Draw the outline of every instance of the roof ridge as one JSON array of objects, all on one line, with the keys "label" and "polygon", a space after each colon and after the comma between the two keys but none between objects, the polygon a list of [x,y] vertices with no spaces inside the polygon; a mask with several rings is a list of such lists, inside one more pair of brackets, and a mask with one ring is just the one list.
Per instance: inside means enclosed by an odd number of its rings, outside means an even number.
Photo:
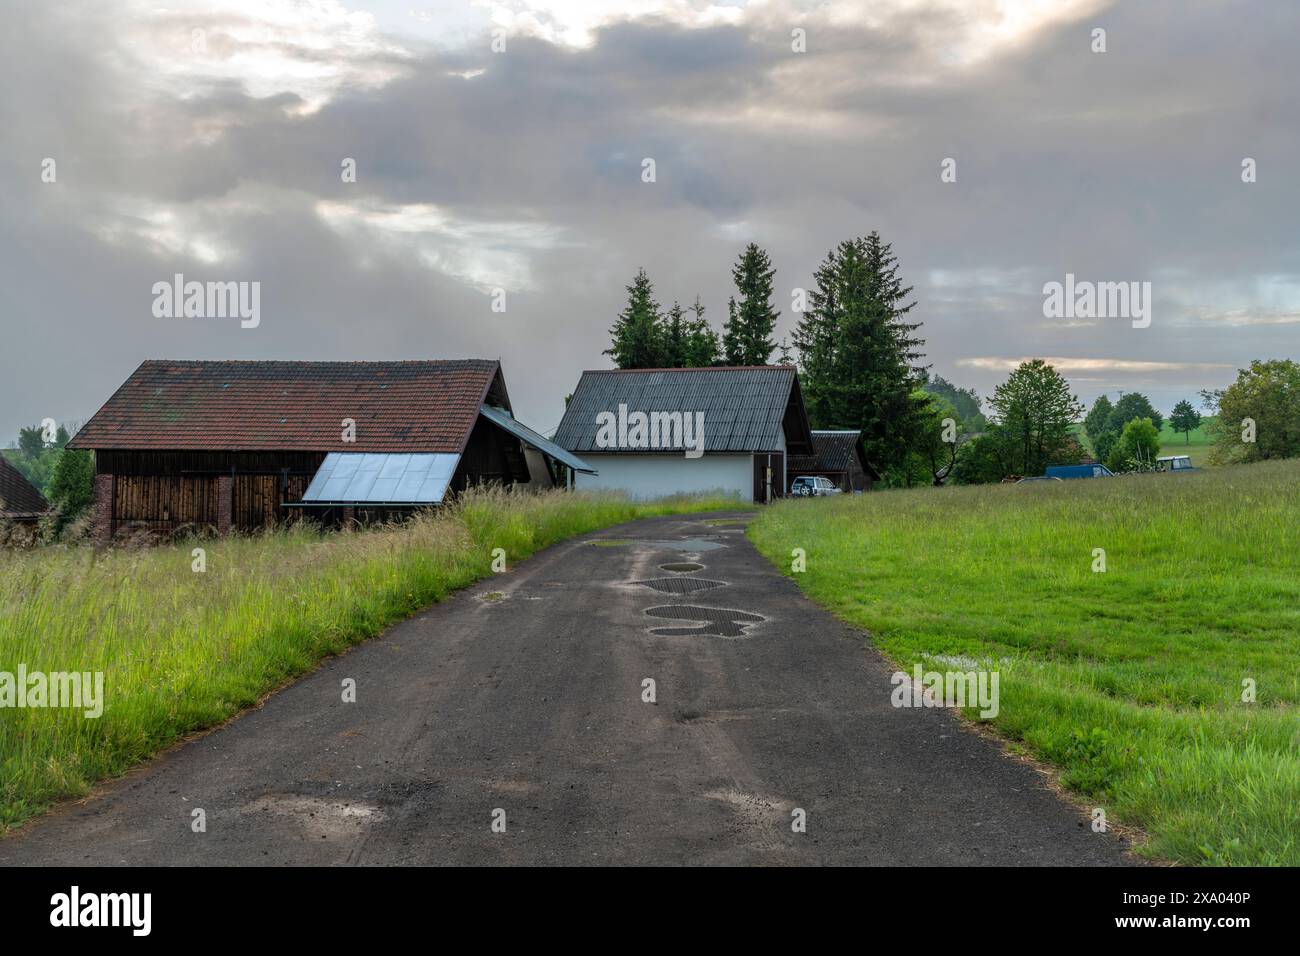
[{"label": "roof ridge", "polygon": [[[499,360],[479,359],[336,361],[274,360],[163,360],[144,361],[78,432],[68,447],[131,450],[168,450],[379,451],[399,447],[415,452],[461,452],[478,418],[480,404],[499,380],[506,401]],[[344,427],[351,420],[360,430],[353,438],[344,438]]]},{"label": "roof ridge", "polygon": [[241,365],[250,366],[279,364],[284,365],[319,366],[325,365],[350,366],[369,365],[417,365],[440,364],[495,364],[497,359],[463,358],[457,359],[337,360],[261,359],[145,359],[141,364],[212,365]]},{"label": "roof ridge", "polygon": [[781,370],[798,371],[795,365],[733,365],[731,366],[673,367],[661,367],[624,369],[620,368],[608,369],[594,369],[584,370],[582,374],[627,373],[646,372],[704,372],[771,370]]}]

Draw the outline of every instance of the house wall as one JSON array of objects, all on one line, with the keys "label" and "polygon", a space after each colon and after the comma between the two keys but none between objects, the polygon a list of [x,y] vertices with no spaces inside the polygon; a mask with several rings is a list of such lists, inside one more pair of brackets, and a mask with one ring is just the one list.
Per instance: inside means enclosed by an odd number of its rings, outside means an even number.
[{"label": "house wall", "polygon": [[595,476],[577,473],[574,486],[579,490],[605,489],[625,491],[632,498],[650,499],[685,493],[716,491],[735,495],[746,501],[752,499],[753,471],[752,454],[706,454],[697,459],[686,459],[683,454],[605,454],[584,452],[581,457],[600,473]]},{"label": "house wall", "polygon": [[780,493],[782,497],[788,494],[789,486],[787,470],[785,464],[789,459],[784,431],[784,428],[779,436],[779,442],[777,450],[781,452],[782,456],[782,466],[776,470],[780,474],[774,474],[774,485],[777,480],[782,482]]}]

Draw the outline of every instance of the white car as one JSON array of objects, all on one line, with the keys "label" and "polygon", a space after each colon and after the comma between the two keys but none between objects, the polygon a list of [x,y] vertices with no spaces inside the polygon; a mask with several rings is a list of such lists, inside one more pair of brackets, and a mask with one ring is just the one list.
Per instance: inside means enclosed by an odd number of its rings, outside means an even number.
[{"label": "white car", "polygon": [[801,476],[794,479],[790,487],[790,495],[809,497],[842,494],[841,489],[827,478],[816,476]]}]

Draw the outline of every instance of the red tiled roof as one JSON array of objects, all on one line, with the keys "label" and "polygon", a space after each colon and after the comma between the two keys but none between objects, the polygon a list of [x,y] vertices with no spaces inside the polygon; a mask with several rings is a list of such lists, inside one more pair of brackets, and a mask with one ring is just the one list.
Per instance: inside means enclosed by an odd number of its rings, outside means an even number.
[{"label": "red tiled roof", "polygon": [[16,518],[23,517],[34,517],[47,511],[49,506],[45,499],[7,459],[4,455],[0,453],[0,517]]},{"label": "red tiled roof", "polygon": [[[263,450],[461,452],[500,368],[496,360],[446,360],[383,362],[172,361],[145,361],[68,444],[72,448],[139,450]],[[342,442],[343,419],[356,421],[356,442]]]}]

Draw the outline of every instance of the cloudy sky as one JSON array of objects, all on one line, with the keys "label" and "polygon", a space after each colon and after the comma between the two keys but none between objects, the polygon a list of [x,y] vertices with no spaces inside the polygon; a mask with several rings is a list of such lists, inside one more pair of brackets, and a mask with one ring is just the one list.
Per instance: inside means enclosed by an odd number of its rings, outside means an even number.
[{"label": "cloudy sky", "polygon": [[[878,229],[893,245],[915,297],[933,371],[985,394],[1023,357],[1049,357],[1089,403],[1101,392],[1145,390],[1161,408],[1227,381],[1252,358],[1300,357],[1300,58],[1300,5],[1287,3],[1071,0],[764,0],[708,3],[691,0],[339,0],[17,1],[0,11],[0,130],[0,445],[39,419],[86,420],[143,358],[502,358],[517,415],[541,431],[554,428],[581,369],[607,367],[608,331],[636,269],[646,267],[664,304],[701,297],[716,324],[724,317],[732,262],[747,240],[765,246],[775,262],[782,336],[794,325],[789,300],[836,241]],[[152,286],[179,273],[191,280],[261,282],[261,321],[154,317]],[[1082,281],[1151,281],[1153,320],[1045,318],[1043,286],[1070,273]],[[492,289],[506,289],[506,312],[492,312]],[[956,160],[956,182],[940,181],[945,158]],[[643,159],[655,159],[656,182],[642,182]],[[1243,159],[1254,159],[1257,182],[1242,182]],[[343,182],[343,160],[355,160],[356,182]]]}]

